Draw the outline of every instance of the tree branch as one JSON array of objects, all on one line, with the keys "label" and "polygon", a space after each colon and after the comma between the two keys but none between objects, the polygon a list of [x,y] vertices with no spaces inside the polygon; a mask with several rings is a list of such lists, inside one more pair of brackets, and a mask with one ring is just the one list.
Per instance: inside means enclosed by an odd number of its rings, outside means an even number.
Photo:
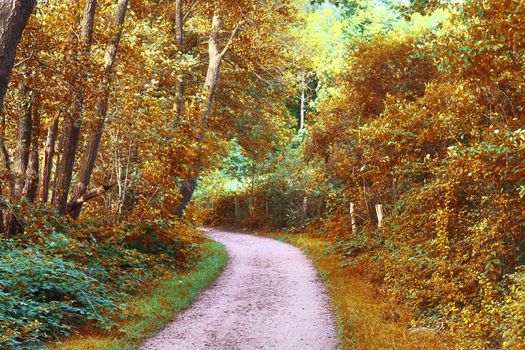
[{"label": "tree branch", "polygon": [[18,67],[25,63],[25,62],[29,61],[33,59],[34,51],[32,51],[29,56],[29,57],[26,58],[14,64],[14,68]]},{"label": "tree branch", "polygon": [[219,56],[220,56],[221,60],[224,57],[230,48],[235,38],[240,30],[241,26],[244,22],[245,21],[240,21],[235,27],[231,34],[229,39]]},{"label": "tree branch", "polygon": [[113,184],[110,184],[106,185],[100,186],[92,190],[85,193],[79,197],[78,198],[74,198],[68,203],[66,211],[67,213],[71,213],[72,212],[80,206],[92,199],[109,191],[114,185]]},{"label": "tree branch", "polygon": [[183,23],[186,22],[186,21],[191,14],[192,16],[192,13],[196,7],[198,1],[194,1],[194,2],[190,4],[189,8],[187,9],[183,15],[182,19]]}]

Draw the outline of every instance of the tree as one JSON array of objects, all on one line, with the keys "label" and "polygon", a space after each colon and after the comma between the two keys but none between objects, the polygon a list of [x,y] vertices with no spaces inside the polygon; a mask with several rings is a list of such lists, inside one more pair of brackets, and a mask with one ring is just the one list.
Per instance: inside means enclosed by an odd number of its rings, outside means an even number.
[{"label": "tree", "polygon": [[[242,22],[236,24],[226,44],[222,48],[220,43],[221,39],[220,34],[224,21],[221,9],[215,8],[212,19],[211,29],[208,44],[209,61],[203,90],[204,90],[201,100],[202,115],[200,121],[199,139],[202,144],[205,140],[205,134],[208,129],[208,122],[216,92],[220,79],[220,72],[222,61],[229,50],[240,29]],[[175,214],[181,216],[190,201],[196,188],[200,173],[202,160],[198,159],[193,175],[188,179],[184,180],[181,190],[181,198],[179,206],[175,210]],[[199,145],[197,152],[200,153],[202,145]],[[203,157],[199,154],[199,158]]]},{"label": "tree", "polygon": [[[125,17],[128,6],[128,0],[118,0],[116,8],[113,26],[114,35],[111,42],[107,47],[104,62],[104,73],[98,90],[95,115],[94,128],[90,135],[80,166],[75,188],[72,194],[71,203],[75,202],[86,193],[96,161],[100,146],[101,139],[107,114],[109,99],[109,90],[111,82],[117,54],[122,35]],[[82,207],[82,203],[79,203],[71,213],[73,217],[78,217]],[[69,208],[73,207],[70,203]]]},{"label": "tree", "polygon": [[17,46],[20,40],[23,31],[36,3],[36,0],[8,0],[0,3],[0,110],[3,109],[4,98],[7,91],[9,81],[14,64],[15,57]]},{"label": "tree", "polygon": [[[70,110],[65,117],[62,128],[62,134],[60,160],[57,167],[56,172],[55,186],[52,199],[54,208],[60,213],[64,213],[66,209],[74,167],[75,158],[79,141],[85,95],[85,70],[79,65],[74,75],[72,85],[72,92]],[[74,46],[74,39],[70,36],[69,60],[74,63],[81,62],[88,59],[90,49],[93,39],[93,34],[97,1],[95,0],[86,0],[81,25],[81,31],[79,47]]]}]

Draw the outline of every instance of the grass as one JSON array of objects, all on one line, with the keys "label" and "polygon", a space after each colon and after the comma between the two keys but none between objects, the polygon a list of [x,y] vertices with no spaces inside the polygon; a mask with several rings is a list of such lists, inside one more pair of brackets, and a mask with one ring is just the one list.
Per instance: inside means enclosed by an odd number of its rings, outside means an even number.
[{"label": "grass", "polygon": [[89,329],[84,330],[78,335],[69,338],[51,347],[55,350],[131,350],[147,338],[159,331],[181,311],[190,305],[197,297],[200,291],[208,287],[220,274],[226,265],[228,258],[223,246],[215,242],[208,242],[203,244],[203,255],[192,270],[183,275],[173,275],[161,281],[154,287],[149,288],[142,294],[127,302],[128,306],[119,316],[118,328],[110,332],[106,332]]},{"label": "grass", "polygon": [[[332,305],[337,318],[342,350],[354,349],[359,350],[415,350],[419,349],[436,350],[455,348],[445,344],[447,340],[444,335],[439,334],[423,333],[410,334],[406,331],[410,326],[410,315],[401,305],[391,305],[381,297],[376,288],[348,269],[340,268],[344,260],[330,252],[330,242],[304,234],[294,234],[277,237],[303,250],[311,258],[326,286],[332,300]],[[395,315],[394,319],[388,315]]]}]

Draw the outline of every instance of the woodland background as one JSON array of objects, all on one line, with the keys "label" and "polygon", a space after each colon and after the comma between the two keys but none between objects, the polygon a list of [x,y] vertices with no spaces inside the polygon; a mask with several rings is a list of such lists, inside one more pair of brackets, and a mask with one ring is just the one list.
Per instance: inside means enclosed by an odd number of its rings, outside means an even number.
[{"label": "woodland background", "polygon": [[[345,262],[339,268],[361,277],[378,289],[383,300],[406,307],[415,325],[441,330],[458,349],[521,348],[525,345],[525,245],[525,130],[524,125],[525,5],[521,0],[423,1],[327,1],[73,0],[12,0],[12,7],[0,6],[0,102],[2,106],[0,141],[1,188],[0,229],[0,347],[31,348],[63,337],[88,326],[113,332],[127,300],[142,288],[174,272],[189,273],[206,254],[207,240],[194,230],[197,224],[233,225],[253,229],[306,231],[332,242],[330,251]],[[395,310],[384,315],[384,321],[395,323],[399,316]]]}]

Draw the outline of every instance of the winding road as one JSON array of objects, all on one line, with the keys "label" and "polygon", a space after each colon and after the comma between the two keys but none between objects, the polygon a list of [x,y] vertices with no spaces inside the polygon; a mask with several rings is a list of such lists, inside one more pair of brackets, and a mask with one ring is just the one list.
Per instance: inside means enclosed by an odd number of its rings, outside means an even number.
[{"label": "winding road", "polygon": [[200,350],[205,349],[230,350],[254,350],[258,349],[293,350],[337,350],[338,339],[327,295],[314,267],[306,256],[298,249],[288,244],[266,238],[208,228],[208,235],[225,246],[230,258],[227,268],[214,285],[202,293],[196,302],[188,309],[182,313],[162,331],[141,346],[139,350]]}]

